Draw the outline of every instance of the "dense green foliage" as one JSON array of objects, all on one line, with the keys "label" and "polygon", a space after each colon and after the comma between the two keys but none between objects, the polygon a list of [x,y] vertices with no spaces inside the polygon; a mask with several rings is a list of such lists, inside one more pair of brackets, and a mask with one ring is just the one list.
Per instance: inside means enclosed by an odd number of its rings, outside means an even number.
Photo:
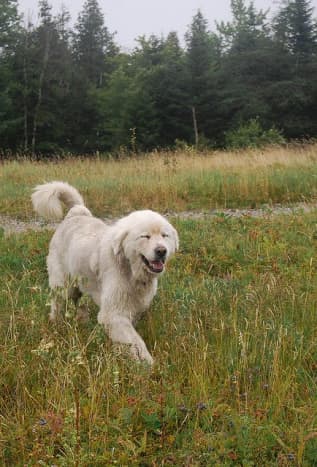
[{"label": "dense green foliage", "polygon": [[237,128],[228,131],[225,136],[225,143],[227,148],[238,149],[247,147],[251,148],[255,148],[259,146],[271,145],[275,144],[280,145],[286,142],[280,132],[274,128],[267,130],[263,130],[257,118],[255,118],[241,125]]},{"label": "dense green foliage", "polygon": [[[70,14],[64,8],[54,17],[47,0],[39,0],[39,22],[36,26],[30,23],[24,24],[18,14],[17,0],[3,0],[0,7],[0,149],[3,155],[10,153],[50,154],[62,152],[82,153],[150,150],[154,148],[173,148],[176,142],[213,147],[224,147],[228,141],[227,135],[238,131],[257,119],[260,135],[273,136],[272,143],[279,139],[308,138],[317,137],[317,82],[315,78],[317,69],[317,49],[316,20],[309,0],[288,0],[281,3],[275,17],[269,20],[267,12],[257,11],[253,3],[247,4],[247,0],[231,0],[232,21],[228,23],[217,23],[213,32],[200,11],[194,16],[186,34],[183,47],[176,33],[172,32],[165,37],[139,37],[135,49],[129,52],[120,50],[114,36],[107,27],[97,0],[86,0],[75,26],[70,28]],[[263,138],[252,140],[252,145],[263,145]],[[238,144],[249,145],[248,139]]]}]

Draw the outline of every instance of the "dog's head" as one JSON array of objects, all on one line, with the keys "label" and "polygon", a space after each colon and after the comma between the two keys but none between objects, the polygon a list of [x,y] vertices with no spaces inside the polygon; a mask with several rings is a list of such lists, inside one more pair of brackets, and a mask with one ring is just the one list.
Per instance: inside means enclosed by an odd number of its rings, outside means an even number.
[{"label": "dog's head", "polygon": [[159,214],[149,210],[134,212],[117,222],[116,227],[116,233],[113,242],[113,250],[115,255],[122,255],[125,259],[129,261],[132,272],[135,277],[145,275],[158,276],[164,271],[166,262],[173,253],[178,249],[179,241],[177,232],[171,224],[163,217]]}]

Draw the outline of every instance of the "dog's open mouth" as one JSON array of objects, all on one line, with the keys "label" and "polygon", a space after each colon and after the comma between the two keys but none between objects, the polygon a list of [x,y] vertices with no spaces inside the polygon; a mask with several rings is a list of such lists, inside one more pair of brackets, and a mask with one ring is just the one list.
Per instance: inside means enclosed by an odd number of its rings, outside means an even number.
[{"label": "dog's open mouth", "polygon": [[141,257],[144,263],[151,272],[156,273],[161,273],[164,269],[164,261],[162,260],[149,261],[145,256],[141,255]]}]

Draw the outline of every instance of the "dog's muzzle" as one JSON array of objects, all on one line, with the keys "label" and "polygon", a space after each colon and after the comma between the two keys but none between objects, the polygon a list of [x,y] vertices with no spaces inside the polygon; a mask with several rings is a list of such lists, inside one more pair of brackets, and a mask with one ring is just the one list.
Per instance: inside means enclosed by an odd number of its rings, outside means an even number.
[{"label": "dog's muzzle", "polygon": [[167,249],[162,246],[158,246],[160,247],[155,248],[154,252],[155,254],[155,259],[153,260],[148,260],[144,255],[140,255],[144,263],[147,267],[152,273],[161,273],[164,269],[165,262],[167,253]]}]

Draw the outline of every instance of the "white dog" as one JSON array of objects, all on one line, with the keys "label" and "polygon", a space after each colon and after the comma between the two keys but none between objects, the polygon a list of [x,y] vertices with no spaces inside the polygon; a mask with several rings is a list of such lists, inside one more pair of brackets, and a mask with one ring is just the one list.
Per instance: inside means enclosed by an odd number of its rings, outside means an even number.
[{"label": "white dog", "polygon": [[111,225],[107,225],[102,221],[92,216],[91,212],[85,207],[82,197],[75,188],[64,182],[51,182],[36,187],[32,196],[34,210],[40,215],[49,219],[61,219],[63,215],[63,204],[70,210],[57,228],[51,240],[47,262],[49,277],[49,283],[52,293],[50,318],[54,321],[63,306],[62,291],[67,287],[68,296],[72,298],[76,304],[82,293],[88,293],[100,308],[98,315],[98,322],[104,325],[106,331],[113,342],[129,345],[134,358],[144,360],[151,364],[153,360],[143,340],[134,328],[135,324],[149,306],[157,290],[157,280],[164,270],[166,260],[178,249],[178,234],[168,221],[159,214],[150,210],[135,211]]}]

